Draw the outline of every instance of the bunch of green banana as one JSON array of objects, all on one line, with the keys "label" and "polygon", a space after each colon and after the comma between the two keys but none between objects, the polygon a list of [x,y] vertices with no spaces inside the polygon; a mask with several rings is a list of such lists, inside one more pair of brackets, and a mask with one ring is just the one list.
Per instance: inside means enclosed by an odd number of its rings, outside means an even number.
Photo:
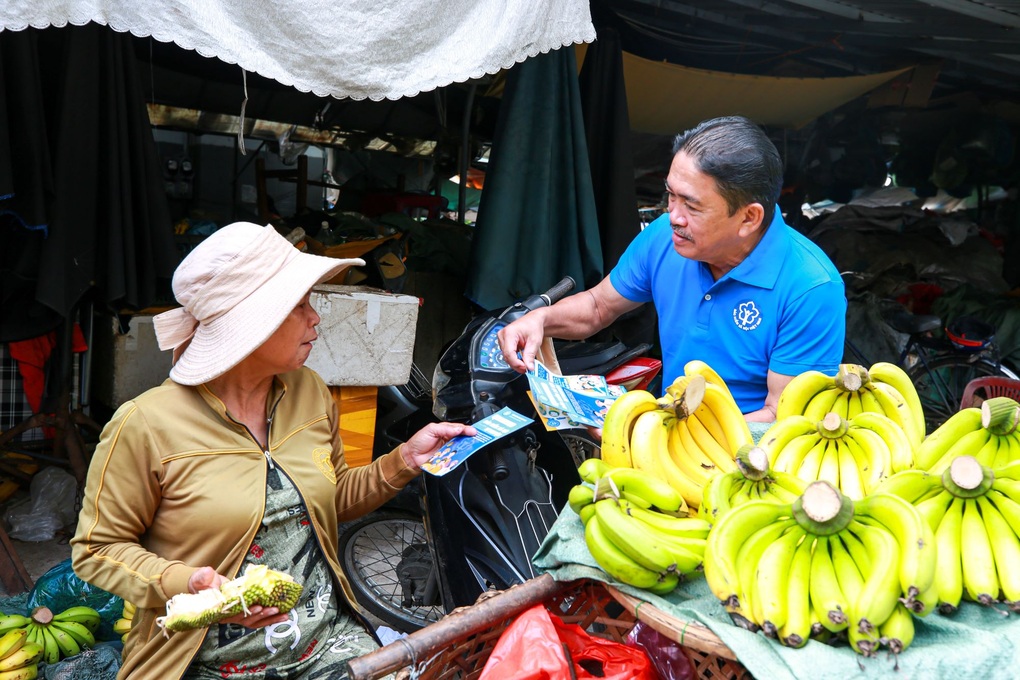
[{"label": "bunch of green banana", "polygon": [[771,466],[774,470],[795,475],[807,482],[822,480],[827,481],[838,487],[842,493],[856,500],[871,492],[884,478],[896,471],[911,468],[913,463],[912,449],[902,428],[886,416],[872,412],[862,412],[847,420],[834,412],[828,412],[819,422],[802,415],[793,415],[777,421],[764,433],[758,445],[766,452]]},{"label": "bunch of green banana", "polygon": [[636,505],[622,498],[604,497],[578,509],[585,524],[585,540],[592,557],[607,574],[617,581],[659,594],[665,594],[673,590],[684,576],[696,573],[701,568],[709,525],[702,519],[691,517],[676,517]]},{"label": "bunch of green banana", "polygon": [[856,364],[841,364],[836,375],[831,376],[819,371],[807,371],[796,376],[784,389],[777,404],[776,419],[780,421],[792,415],[802,415],[814,421],[821,420],[828,412],[834,412],[847,419],[851,419],[861,413],[875,413],[886,416],[902,428],[912,449],[920,445],[925,438],[926,430],[921,402],[909,377],[899,366],[886,362],[878,362],[869,369]]},{"label": "bunch of green banana", "polygon": [[688,511],[683,496],[665,481],[645,471],[630,467],[613,467],[601,459],[591,458],[582,462],[578,469],[579,477],[588,484],[576,485],[571,491],[570,505],[577,511],[582,507],[604,497],[622,498],[637,506],[675,515],[686,515]]},{"label": "bunch of green banana", "polygon": [[787,646],[800,647],[811,637],[846,636],[854,650],[863,655],[872,655],[880,646],[885,635],[888,648],[901,651],[912,641],[912,620],[904,620],[896,608],[902,601],[910,614],[918,604],[918,594],[932,590],[935,572],[935,548],[931,530],[914,507],[897,496],[877,493],[855,502],[826,481],[812,482],[792,504],[753,500],[733,508],[712,527],[706,548],[704,567],[707,584],[741,626],[758,627]]},{"label": "bunch of green banana", "polygon": [[24,628],[14,628],[0,636],[0,680],[32,680],[38,676],[38,663],[43,655],[43,649],[41,645],[28,641],[28,631]]},{"label": "bunch of green banana", "polygon": [[1020,516],[1020,460],[998,468],[989,468],[973,456],[960,455],[952,459],[942,474],[913,471],[898,474],[888,479],[881,489],[901,497],[914,504],[934,534],[937,551],[937,566],[933,593],[924,594],[919,598],[937,603],[940,613],[954,613],[963,599],[990,606],[998,602],[1005,603],[1012,611],[1020,611]]},{"label": "bunch of green banana", "polygon": [[47,607],[35,607],[23,628],[27,631],[26,640],[39,644],[43,648],[42,660],[48,664],[53,664],[62,659],[77,655],[82,649],[94,647],[96,643],[94,632],[100,624],[101,618],[96,610],[86,606],[74,606],[55,614]]},{"label": "bunch of green banana", "polygon": [[987,467],[1000,468],[1020,459],[1020,404],[1008,397],[994,397],[983,402],[980,407],[972,407],[960,410],[948,419],[917,448],[915,455],[917,468],[941,474],[956,457],[968,455],[977,458],[978,462]]},{"label": "bunch of green banana", "polygon": [[714,524],[729,510],[751,500],[771,500],[778,503],[791,503],[802,494],[808,483],[793,475],[769,469],[767,453],[761,448],[747,443],[738,449],[736,458],[737,470],[729,473],[717,475],[709,481],[703,492],[702,502],[698,510],[700,516]]}]

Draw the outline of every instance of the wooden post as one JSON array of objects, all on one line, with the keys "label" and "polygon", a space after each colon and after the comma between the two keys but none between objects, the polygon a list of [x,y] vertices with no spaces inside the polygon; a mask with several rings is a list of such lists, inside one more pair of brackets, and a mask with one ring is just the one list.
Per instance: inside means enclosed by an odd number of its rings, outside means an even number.
[{"label": "wooden post", "polygon": [[35,583],[27,571],[4,528],[0,524],[0,544],[2,544],[2,552],[0,552],[0,584],[8,595],[15,595],[31,590]]}]

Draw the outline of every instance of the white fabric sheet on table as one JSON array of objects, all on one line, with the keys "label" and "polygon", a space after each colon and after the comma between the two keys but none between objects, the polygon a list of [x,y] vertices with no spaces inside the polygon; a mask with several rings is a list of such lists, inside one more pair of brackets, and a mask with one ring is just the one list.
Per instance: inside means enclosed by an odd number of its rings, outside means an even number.
[{"label": "white fabric sheet on table", "polygon": [[575,43],[591,42],[596,38],[587,0],[370,0],[67,0],[10,0],[0,4],[0,28],[12,30],[94,22],[141,37],[149,36],[230,63],[306,92],[332,97],[376,100],[401,98],[496,72],[532,56]]}]

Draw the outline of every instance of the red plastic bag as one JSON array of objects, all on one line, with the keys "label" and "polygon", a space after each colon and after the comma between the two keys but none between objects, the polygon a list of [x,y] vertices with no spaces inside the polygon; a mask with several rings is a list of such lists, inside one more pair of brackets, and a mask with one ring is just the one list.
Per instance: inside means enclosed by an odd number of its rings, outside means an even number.
[{"label": "red plastic bag", "polygon": [[656,674],[644,650],[589,635],[579,625],[566,623],[551,614],[543,605],[536,605],[523,613],[501,635],[482,671],[480,680],[570,680],[575,677],[579,680],[599,678],[603,680],[656,680]]}]

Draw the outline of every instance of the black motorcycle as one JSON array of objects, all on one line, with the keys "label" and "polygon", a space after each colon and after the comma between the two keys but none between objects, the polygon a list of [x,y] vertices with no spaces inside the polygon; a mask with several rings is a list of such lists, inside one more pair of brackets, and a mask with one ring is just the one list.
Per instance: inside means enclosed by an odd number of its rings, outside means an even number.
[{"label": "black motorcycle", "polygon": [[[406,385],[380,389],[374,452],[388,452],[434,418],[471,424],[506,407],[537,419],[533,424],[490,444],[447,475],[436,477],[425,473],[381,509],[340,527],[340,558],[360,604],[391,627],[406,633],[431,623],[458,606],[471,605],[484,590],[505,588],[535,576],[530,560],[566,502],[568,490],[579,481],[576,465],[598,452],[598,445],[584,429],[549,431],[539,421],[528,395],[528,379],[507,366],[497,342],[498,330],[530,311],[553,303],[573,289],[574,281],[568,277],[544,294],[532,296],[497,313],[484,314],[472,320],[461,335],[446,348],[436,367],[430,388],[417,368]],[[622,343],[561,342],[554,349],[562,374],[597,374],[629,388],[646,388],[661,364],[644,357],[651,345],[628,348]]]}]

